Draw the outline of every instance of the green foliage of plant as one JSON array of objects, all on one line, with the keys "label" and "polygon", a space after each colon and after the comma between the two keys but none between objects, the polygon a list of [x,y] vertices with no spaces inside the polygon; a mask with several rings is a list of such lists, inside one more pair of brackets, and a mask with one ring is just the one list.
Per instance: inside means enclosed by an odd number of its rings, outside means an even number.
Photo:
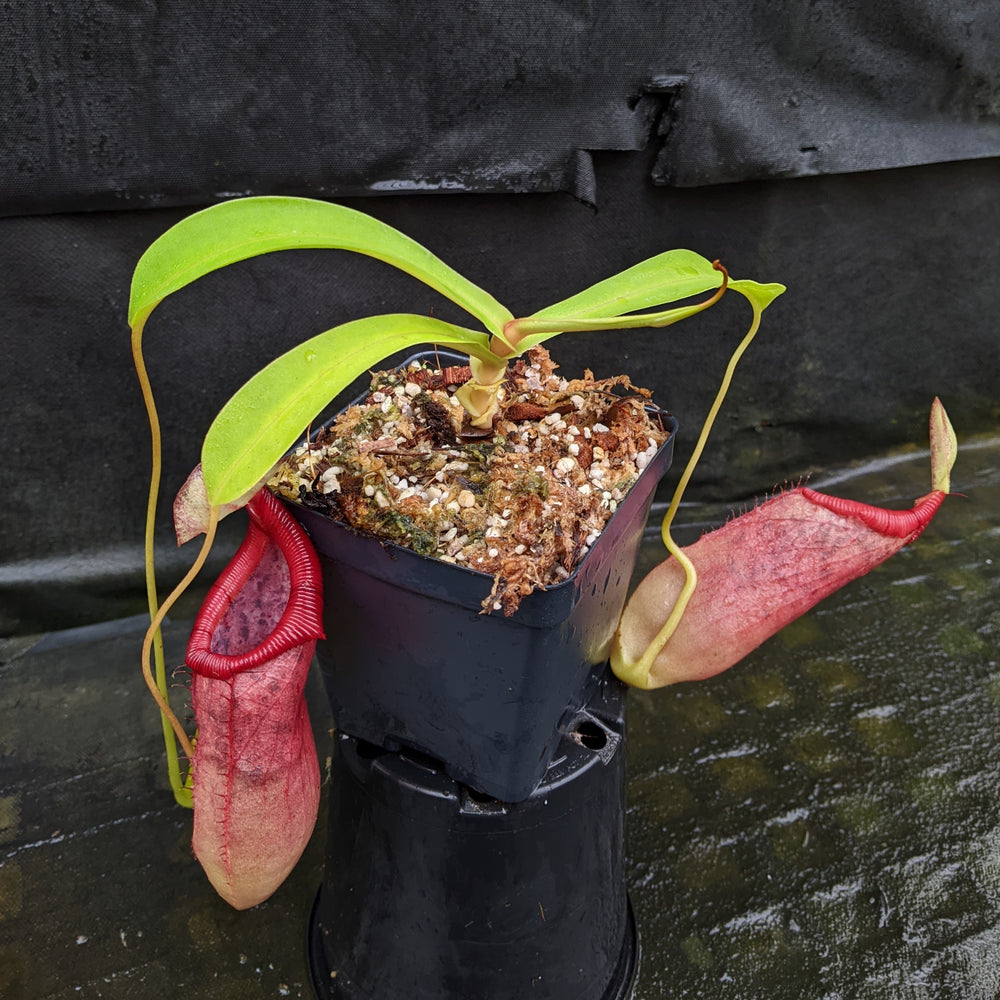
[{"label": "green foliage of plant", "polygon": [[255,375],[235,394],[214,420],[205,439],[202,454],[203,475],[210,501],[226,503],[253,489],[301,435],[303,430],[343,388],[359,375],[396,351],[424,343],[435,343],[468,352],[480,345],[481,334],[431,318],[405,314],[369,317],[342,324],[316,336],[278,357]]},{"label": "green foliage of plant", "polygon": [[[160,608],[155,584],[153,531],[161,470],[160,426],[142,352],[142,334],[151,313],[163,299],[201,277],[237,261],[280,250],[311,248],[337,249],[366,255],[407,273],[456,303],[481,324],[478,330],[412,314],[393,314],[362,318],[328,329],[280,356],[246,382],[224,406],[209,429],[202,449],[202,471],[211,511],[207,525],[209,545],[221,506],[246,501],[315,416],[353,379],[397,351],[425,343],[455,348],[470,356],[472,379],[456,393],[476,426],[490,427],[509,359],[563,332],[668,326],[714,305],[728,286],[748,298],[754,309],[754,333],[762,310],[784,287],[730,280],[721,266],[689,250],[673,250],[657,255],[530,316],[518,319],[499,302],[410,238],[366,214],[334,204],[304,198],[256,197],[221,203],[187,217],[156,240],[138,262],[132,282],[128,313],[134,359],[151,425],[152,465],[145,538],[148,598],[152,623],[143,651],[143,672],[163,715],[171,780],[178,802],[190,805],[190,792],[181,781],[173,733],[189,757],[193,749],[167,703],[166,672],[158,625],[180,588]],[[708,300],[666,309],[662,307],[714,289]],[[149,665],[150,651],[155,661],[155,679]]]},{"label": "green foliage of plant", "polygon": [[409,273],[464,308],[495,333],[513,316],[490,295],[462,276],[420,244],[391,227],[362,212],[326,202],[303,198],[266,196],[232,200],[202,210],[177,223],[150,246],[137,264],[131,287],[128,321],[131,328],[141,325],[161,300],[203,275],[232,263],[277,250],[312,248],[342,249],[373,257]]},{"label": "green foliage of plant", "polygon": [[[209,501],[217,505],[232,502],[254,488],[312,419],[356,376],[391,353],[423,343],[454,347],[470,355],[476,384],[494,397],[509,359],[562,332],[667,326],[701,311],[714,300],[662,311],[635,313],[720,287],[723,275],[708,260],[689,250],[672,250],[643,262],[528,317],[518,320],[492,297],[406,235],[360,212],[311,199],[265,197],[241,199],[210,207],[181,221],[156,241],[140,259],[133,279],[128,313],[136,356],[141,357],[141,334],[151,312],[164,298],[200,277],[233,262],[277,250],[311,247],[349,250],[385,261],[439,291],[479,320],[485,330],[472,330],[430,318],[404,314],[369,317],[326,330],[278,358],[246,383],[223,408],[207,434],[201,459]],[[748,297],[763,287],[746,281],[729,283]]]}]

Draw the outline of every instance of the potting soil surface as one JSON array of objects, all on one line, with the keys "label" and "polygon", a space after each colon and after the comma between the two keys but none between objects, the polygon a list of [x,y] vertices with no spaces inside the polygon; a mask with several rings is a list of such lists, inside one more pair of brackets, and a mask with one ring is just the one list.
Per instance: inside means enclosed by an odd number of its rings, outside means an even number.
[{"label": "potting soil surface", "polygon": [[[952,481],[956,492],[917,543],[817,607],[729,672],[710,681],[629,695],[628,882],[643,944],[636,998],[987,1000],[1000,997],[1000,439],[964,442]],[[130,619],[65,632],[0,640],[0,997],[4,999],[310,997],[305,926],[322,870],[324,816],[300,864],[271,900],[247,912],[234,912],[214,894],[190,853],[190,814],[174,804],[165,780],[159,723],[136,666],[143,621]],[[927,490],[927,455],[914,453],[812,480],[812,487],[885,505],[904,506]],[[315,675],[307,690],[320,748],[330,746],[322,695]],[[685,508],[688,542],[705,525],[723,520],[727,511]],[[189,623],[175,620],[165,629],[169,662],[180,663]],[[640,572],[662,557],[654,524],[642,549]]]},{"label": "potting soil surface", "polygon": [[537,587],[553,586],[567,579],[595,542],[615,510],[669,435],[660,421],[645,410],[649,392],[633,386],[626,376],[595,380],[590,372],[567,382],[545,349],[537,346],[509,367],[491,431],[474,428],[458,398],[471,374],[469,367],[439,367],[414,362],[406,369],[373,373],[368,395],[288,456],[268,482],[279,494],[370,534],[495,577],[483,610],[514,614],[521,600]]}]

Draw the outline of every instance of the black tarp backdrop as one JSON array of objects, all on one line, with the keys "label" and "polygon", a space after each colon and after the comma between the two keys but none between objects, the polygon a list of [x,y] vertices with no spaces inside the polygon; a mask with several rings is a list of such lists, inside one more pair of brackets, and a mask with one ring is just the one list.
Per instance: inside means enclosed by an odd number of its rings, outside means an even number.
[{"label": "black tarp backdrop", "polygon": [[568,191],[589,202],[596,198],[590,150],[643,150],[658,132],[654,180],[682,186],[888,168],[1000,154],[998,126],[1000,23],[995,0],[870,2],[780,0],[723,4],[625,2],[337,2],[205,4],[79,0],[72,4],[5,4],[5,86],[9,87],[8,127],[0,143],[7,214],[192,204],[248,192],[294,192],[331,197],[420,191],[515,192]]},{"label": "black tarp backdrop", "polygon": [[[0,373],[4,514],[0,528],[0,632],[29,631],[98,620],[142,608],[139,547],[148,456],[145,422],[128,356],[125,314],[131,271],[142,249],[190,207],[244,193],[295,193],[343,199],[405,230],[520,312],[528,312],[666,247],[682,245],[725,260],[734,275],[786,282],[790,291],[771,310],[762,340],[747,359],[691,495],[740,499],[819,468],[922,438],[927,405],[939,392],[962,432],[994,427],[997,417],[1000,195],[1000,20],[993,0],[961,3],[535,4],[244,3],[236,9],[172,3],[6,4],[0,12],[0,322],[8,355]],[[197,457],[198,442],[219,405],[249,374],[279,352],[340,320],[395,309],[448,313],[437,297],[381,265],[339,254],[300,252],[235,266],[178,294],[153,315],[146,343],[167,436],[165,496],[169,497]],[[700,422],[744,315],[734,301],[693,329],[560,339],[554,348],[567,373],[589,364],[601,375],[627,369],[682,419],[681,456]],[[165,504],[160,533],[169,562],[169,525]]]}]

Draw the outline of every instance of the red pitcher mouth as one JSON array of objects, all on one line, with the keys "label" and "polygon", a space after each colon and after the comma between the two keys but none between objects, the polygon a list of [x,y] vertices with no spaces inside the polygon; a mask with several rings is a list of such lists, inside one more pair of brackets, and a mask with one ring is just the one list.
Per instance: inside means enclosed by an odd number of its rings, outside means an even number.
[{"label": "red pitcher mouth", "polygon": [[[250,519],[246,537],[232,560],[210,589],[193,627],[185,661],[193,671],[207,677],[226,679],[241,671],[257,667],[303,642],[324,637],[321,618],[322,604],[322,587],[319,561],[307,537],[292,517],[268,489],[263,488],[246,504]],[[220,651],[219,625],[273,544],[283,557],[287,571],[286,584],[278,590],[271,581],[255,595],[254,600],[272,606],[287,595],[287,602],[273,630],[262,640],[238,653]],[[238,640],[234,643],[222,643],[228,650],[238,646]],[[279,560],[275,565],[276,572],[283,573]],[[258,618],[265,608],[255,608]]]}]

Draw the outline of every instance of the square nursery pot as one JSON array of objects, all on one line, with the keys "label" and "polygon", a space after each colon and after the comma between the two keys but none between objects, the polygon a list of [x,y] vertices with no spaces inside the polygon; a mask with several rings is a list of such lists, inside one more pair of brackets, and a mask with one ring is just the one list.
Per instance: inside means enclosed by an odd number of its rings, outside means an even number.
[{"label": "square nursery pot", "polygon": [[[562,724],[576,713],[600,680],[624,602],[655,488],[670,464],[677,421],[660,410],[670,433],[573,574],[560,584],[527,595],[513,616],[480,613],[493,582],[490,576],[363,535],[322,514],[289,502],[289,508],[311,536],[323,569],[325,641],[318,642],[317,653],[337,730],[389,750],[414,749],[440,761],[450,777],[500,801],[515,802],[527,798],[543,776],[559,743]],[[434,360],[433,353],[409,360]]]}]

